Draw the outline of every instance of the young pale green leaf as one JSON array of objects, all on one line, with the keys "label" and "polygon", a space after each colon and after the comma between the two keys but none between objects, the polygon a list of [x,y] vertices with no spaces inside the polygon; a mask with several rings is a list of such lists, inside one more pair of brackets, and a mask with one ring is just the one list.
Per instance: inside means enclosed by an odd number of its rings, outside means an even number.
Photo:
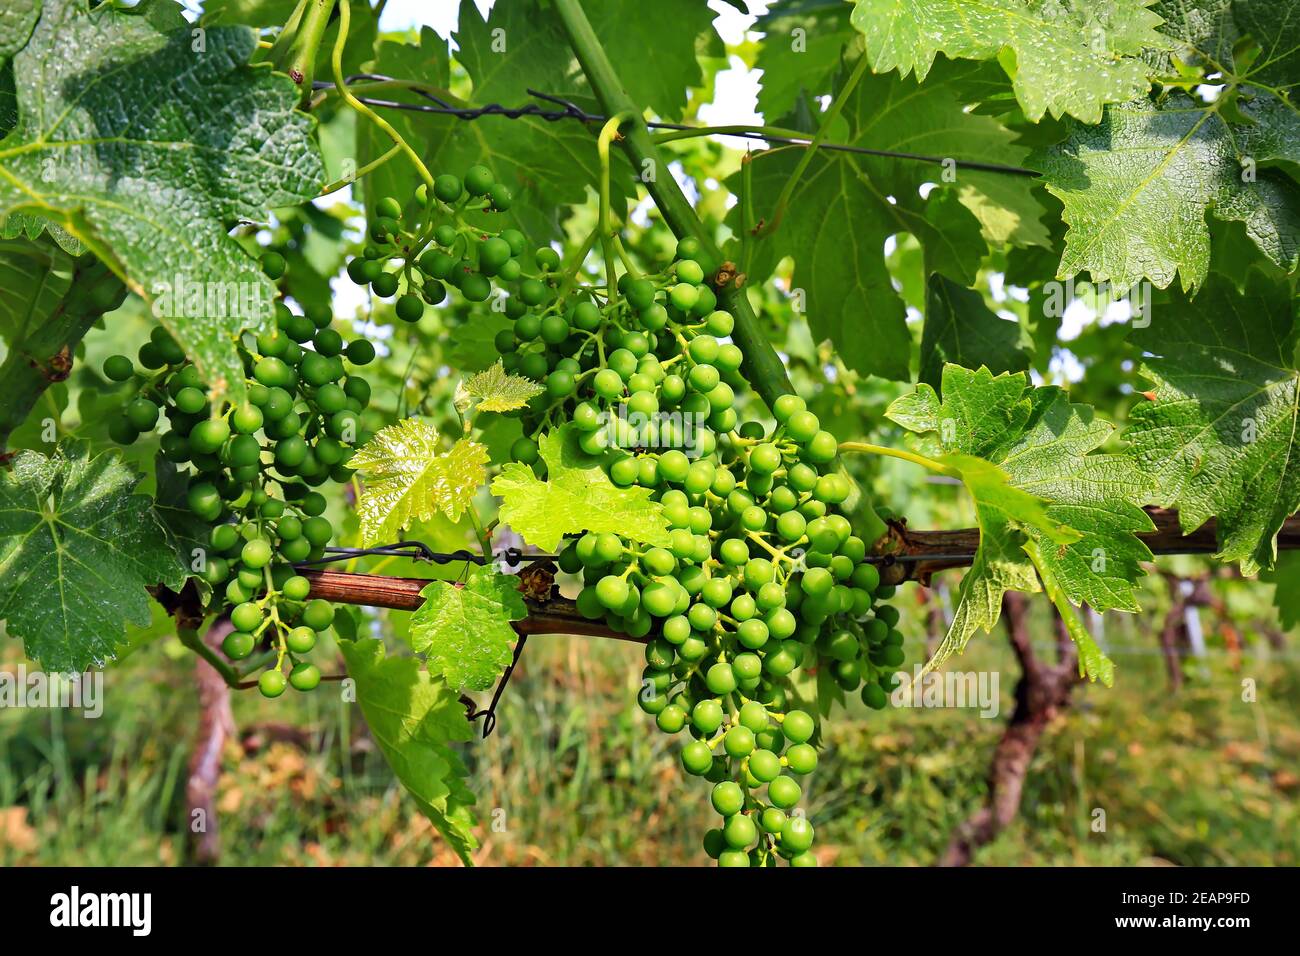
[{"label": "young pale green leaf", "polygon": [[470,740],[473,733],[455,689],[421,668],[416,658],[387,657],[383,642],[377,639],[339,642],[350,679],[355,682],[356,697],[372,735],[394,773],[425,814],[467,865],[472,864],[471,853],[478,845],[474,833],[473,794],[463,782],[468,773],[462,759],[448,744]]},{"label": "young pale green leaf", "polygon": [[457,389],[456,405],[463,413],[477,399],[479,411],[504,412],[525,407],[529,399],[545,391],[545,387],[527,377],[506,373],[502,363],[499,359],[493,366],[472,376]]},{"label": "young pale green leaf", "polygon": [[[1161,107],[1146,101],[1108,107],[1101,125],[1076,125],[1065,143],[1035,152],[1029,163],[1043,172],[1049,190],[1062,201],[1069,229],[1058,275],[1063,278],[1085,271],[1123,292],[1145,278],[1164,289],[1178,276],[1185,291],[1201,286],[1209,271],[1210,233],[1206,220],[1207,209],[1225,221],[1241,221],[1259,249],[1277,266],[1290,273],[1300,264],[1300,187],[1280,170],[1255,169],[1249,142],[1243,138],[1243,128],[1229,122],[1221,110],[1176,93]],[[1241,105],[1243,116],[1253,108]],[[1265,135],[1257,126],[1251,135]]]},{"label": "young pale green leaf", "polygon": [[949,363],[967,367],[986,367],[995,373],[1024,370],[1029,366],[1028,357],[1021,347],[1021,331],[1017,322],[1005,320],[990,310],[980,294],[936,273],[931,276],[927,288],[925,321],[922,338],[919,380],[939,388],[944,365]]},{"label": "young pale green leaf", "polygon": [[[1054,387],[1032,388],[1023,373],[994,375],[984,368],[973,372],[950,364],[943,370],[943,400],[924,383],[889,407],[888,417],[922,436],[924,446],[963,481],[974,499],[982,537],[976,558],[961,587],[961,607],[930,668],[962,649],[976,629],[989,630],[999,617],[1002,594],[1009,589],[1037,591],[1039,577],[1048,578],[1075,604],[1085,602],[1097,609],[1137,610],[1135,584],[1151,554],[1136,534],[1155,527],[1141,507],[1154,494],[1150,479],[1126,456],[1093,453],[1111,435],[1112,425],[1096,420],[1091,408],[1070,403],[1064,391]],[[1081,647],[1081,659],[1089,658],[1089,676],[1104,677],[1107,669]]]},{"label": "young pale green leaf", "polygon": [[266,221],[268,210],[313,198],[320,188],[323,169],[310,135],[312,119],[294,109],[299,94],[289,78],[246,65],[256,48],[256,36],[246,28],[212,28],[195,37],[176,15],[179,29],[161,33],[154,21],[172,22],[165,17],[122,12],[105,6],[92,12],[82,0],[48,0],[28,44],[14,58],[19,124],[0,144],[0,219],[30,212],[57,222],[113,267],[154,309],[217,392],[242,397],[245,377],[232,340],[242,327],[256,327],[270,315],[275,288],[227,231],[236,220]]},{"label": "young pale green leaf", "polygon": [[1142,401],[1132,409],[1127,436],[1133,458],[1158,483],[1160,503],[1178,508],[1182,527],[1189,532],[1216,516],[1221,560],[1240,561],[1246,575],[1274,565],[1277,533],[1286,519],[1300,507],[1300,431],[1297,427],[1297,410],[1300,406],[1300,375],[1296,360],[1296,301],[1288,285],[1253,274],[1243,295],[1216,274],[1193,301],[1175,293],[1171,303],[1153,315],[1150,327],[1137,332],[1137,340],[1150,355],[1142,370],[1155,384],[1153,401]]},{"label": "young pale green leaf", "polygon": [[506,465],[492,483],[492,492],[502,499],[500,518],[532,545],[549,550],[555,549],[564,535],[581,531],[611,532],[644,544],[666,546],[670,543],[668,522],[659,503],[651,500],[651,489],[640,487],[620,488],[614,485],[596,460],[583,454],[577,445],[572,426],[567,425],[541,436],[540,455],[547,467],[547,480],[538,480],[530,466],[515,462]]},{"label": "young pale green leaf", "polygon": [[1093,681],[1100,680],[1105,687],[1113,686],[1115,664],[1105,654],[1075,613],[1042,548],[1035,542],[1026,542],[1025,550],[1040,573],[1043,588],[1056,608],[1077,650],[1079,674]]},{"label": "young pale green leaf", "polygon": [[878,73],[897,69],[904,76],[913,71],[924,81],[938,53],[954,58],[983,60],[996,57],[1007,64],[1017,98],[1027,118],[1037,123],[1049,111],[1054,118],[1069,114],[1089,124],[1098,122],[1104,104],[1131,100],[1148,90],[1147,67],[1136,54],[1169,46],[1169,39],[1155,30],[1162,19],[1147,9],[1153,0],[1115,0],[1102,6],[1090,0],[1044,3],[1033,0],[857,0],[851,22],[865,36],[868,59]]},{"label": "young pale green leaf", "polygon": [[415,652],[426,654],[430,671],[441,676],[453,688],[467,687],[473,691],[489,688],[512,659],[514,643],[519,639],[510,622],[523,619],[528,613],[515,576],[502,574],[490,567],[472,567],[464,582],[432,581],[421,593],[426,602],[412,615],[409,640]]},{"label": "young pale green leaf", "polygon": [[151,619],[147,586],[164,584],[178,589],[187,576],[153,512],[151,497],[133,493],[141,478],[115,451],[92,457],[87,442],[61,444],[52,457],[25,450],[14,457],[11,469],[0,470],[0,617],[10,635],[23,639],[27,655],[51,671],[80,671],[112,659],[124,637],[123,621],[145,627]]},{"label": "young pale green leaf", "polygon": [[428,520],[437,510],[454,520],[462,514],[485,479],[488,457],[483,445],[462,437],[446,452],[439,449],[439,433],[433,425],[409,418],[381,430],[349,460],[348,466],[363,475],[365,480],[357,509],[361,516],[363,539],[366,545],[396,540],[402,530],[416,520]]},{"label": "young pale green leaf", "polygon": [[[795,262],[793,285],[807,296],[804,306],[814,338],[832,340],[844,361],[857,371],[908,380],[912,343],[903,302],[896,293],[884,254],[886,240],[901,233],[913,235],[923,246],[926,272],[939,272],[964,284],[973,281],[988,242],[1025,244],[1047,241],[1028,177],[1009,178],[962,168],[965,159],[1020,165],[1028,151],[1014,144],[1014,135],[994,119],[966,111],[965,83],[986,68],[970,64],[949,64],[937,69],[925,85],[895,76],[864,76],[841,113],[850,131],[842,139],[865,147],[927,153],[952,159],[946,172],[919,164],[849,153],[817,153],[791,195],[779,227],[769,239],[748,239],[751,255],[746,272],[752,279],[772,274],[781,259],[793,251]],[[737,234],[745,233],[744,208],[751,207],[754,224],[773,220],[776,202],[798,162],[801,150],[775,149],[754,155],[747,188],[740,173],[726,183],[739,200],[727,220]],[[923,199],[917,189],[937,179],[941,184]]]},{"label": "young pale green leaf", "polygon": [[34,329],[45,323],[57,310],[71,287],[74,271],[73,259],[52,242],[43,239],[37,242],[25,240],[0,241],[0,338],[11,346],[21,341]]}]

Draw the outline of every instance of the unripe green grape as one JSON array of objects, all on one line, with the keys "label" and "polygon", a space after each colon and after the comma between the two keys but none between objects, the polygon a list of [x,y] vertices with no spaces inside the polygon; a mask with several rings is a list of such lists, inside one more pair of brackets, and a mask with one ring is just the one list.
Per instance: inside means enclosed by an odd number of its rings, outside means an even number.
[{"label": "unripe green grape", "polygon": [[749,854],[743,850],[737,849],[728,849],[721,852],[717,858],[719,867],[751,867],[751,862]]},{"label": "unripe green grape", "polygon": [[317,641],[316,633],[311,628],[304,625],[300,625],[289,630],[285,637],[286,647],[295,654],[306,654],[313,650]]},{"label": "unripe green grape", "polygon": [[784,827],[787,817],[783,811],[775,807],[766,807],[760,815],[760,827],[766,834],[779,834]]},{"label": "unripe green grape", "polygon": [[759,678],[762,672],[762,660],[754,653],[741,653],[735,657],[732,663],[733,672],[739,682],[753,681]]},{"label": "unripe green grape", "polygon": [[289,676],[289,683],[297,690],[301,692],[307,692],[316,688],[321,680],[321,672],[314,664],[303,662],[293,666]]},{"label": "unripe green grape", "polygon": [[781,451],[774,445],[769,443],[765,443],[754,446],[751,450],[749,456],[749,464],[752,469],[760,474],[771,474],[781,467],[782,461]]},{"label": "unripe green grape", "polygon": [[449,174],[444,174],[437,177],[434,182],[434,193],[436,197],[446,203],[454,202],[462,196],[462,183],[456,176]]},{"label": "unripe green grape", "polygon": [[705,681],[707,686],[711,693],[718,695],[728,694],[735,690],[737,686],[736,676],[730,664],[720,662],[711,666],[706,674]]},{"label": "unripe green grape", "polygon": [[738,813],[730,818],[723,827],[724,838],[728,845],[736,849],[742,849],[751,845],[758,839],[758,829],[752,818],[747,814]]},{"label": "unripe green grape", "polygon": [[660,730],[669,734],[675,734],[681,731],[685,725],[687,718],[686,712],[680,707],[674,704],[669,704],[656,716],[656,723]]},{"label": "unripe green grape", "polygon": [[696,776],[702,775],[710,770],[713,764],[713,755],[707,744],[699,740],[695,740],[685,746],[682,751],[682,761],[684,769],[689,773]]},{"label": "unripe green grape", "polygon": [[740,786],[733,781],[728,780],[719,783],[713,788],[710,798],[712,805],[716,812],[725,817],[729,817],[740,812],[744,804],[744,794]]},{"label": "unripe green grape", "polygon": [[724,715],[722,705],[715,699],[706,699],[696,703],[692,710],[691,721],[695,729],[705,734],[713,734],[720,728]]},{"label": "unripe green grape", "polygon": [[252,634],[245,631],[235,630],[226,636],[222,643],[222,650],[226,657],[232,660],[243,660],[251,655],[256,645],[256,639]]},{"label": "unripe green grape", "polygon": [[135,374],[134,365],[126,355],[115,354],[106,359],[103,366],[104,375],[113,382],[124,382],[132,378]]},{"label": "unripe green grape", "polygon": [[796,774],[803,775],[809,774],[816,768],[818,760],[816,749],[806,743],[802,743],[791,746],[785,755],[789,769]]},{"label": "unripe green grape", "polygon": [[492,171],[484,165],[473,165],[466,171],[464,179],[464,188],[471,196],[480,197],[488,193],[495,181]]},{"label": "unripe green grape", "polygon": [[264,697],[273,699],[282,695],[287,685],[286,677],[278,670],[269,670],[262,673],[258,680],[259,691]]},{"label": "unripe green grape", "polygon": [[255,604],[246,601],[233,608],[230,615],[231,621],[237,630],[253,633],[263,620],[263,611]]},{"label": "unripe green grape", "polygon": [[423,317],[425,310],[425,302],[420,296],[412,293],[407,293],[398,298],[395,304],[395,313],[400,320],[410,323],[418,322]]},{"label": "unripe green grape", "polygon": [[781,766],[779,757],[771,751],[759,749],[750,755],[748,770],[760,783],[767,783],[777,778],[780,774]]},{"label": "unripe green grape", "polygon": [[303,609],[301,616],[302,624],[318,632],[326,630],[333,622],[335,614],[334,607],[328,602],[318,598],[307,603]]},{"label": "unripe green grape", "polygon": [[788,811],[797,804],[802,795],[802,789],[794,779],[788,776],[779,776],[768,784],[768,797],[774,805],[780,809]]}]

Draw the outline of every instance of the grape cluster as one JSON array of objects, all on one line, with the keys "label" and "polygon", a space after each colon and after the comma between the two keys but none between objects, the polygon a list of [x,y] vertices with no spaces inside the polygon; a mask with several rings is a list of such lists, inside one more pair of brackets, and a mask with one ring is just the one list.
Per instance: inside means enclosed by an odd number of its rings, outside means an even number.
[{"label": "grape cluster", "polygon": [[[111,438],[126,446],[168,422],[159,440],[162,456],[179,466],[188,466],[187,508],[212,530],[196,570],[213,590],[209,610],[228,609],[234,629],[223,641],[223,652],[233,661],[244,661],[262,649],[252,668],[267,663],[257,682],[262,695],[277,698],[289,684],[302,692],[314,689],[322,678],[316,665],[304,659],[335,618],[330,602],[309,598],[310,581],[295,572],[294,564],[319,558],[335,531],[324,513],[328,502],[317,488],[329,481],[348,482],[353,474],[345,465],[354,447],[369,440],[359,418],[370,398],[369,383],[346,367],[366,365],[376,357],[374,347],[363,338],[346,342],[332,326],[330,310],[311,310],[300,316],[277,301],[275,327],[256,335],[245,333],[238,347],[247,377],[247,402],[213,404],[208,385],[167,330],[156,326],[134,361],[121,354],[106,359],[102,370],[111,381],[131,384],[132,397],[110,427]],[[261,265],[273,279],[284,272],[284,260],[278,253],[267,253]]]},{"label": "grape cluster", "polygon": [[648,487],[670,524],[668,545],[646,547],[612,533],[588,533],[569,541],[558,559],[562,570],[582,576],[579,611],[633,636],[649,638],[639,704],[665,733],[690,735],[680,754],[685,771],[713,782],[712,803],[723,822],[705,835],[704,849],[723,866],[813,864],[813,827],[798,809],[804,776],[817,766],[816,721],[795,704],[791,678],[800,667],[825,669],[845,692],[858,692],[869,707],[883,708],[903,659],[897,611],[874,602],[890,594],[840,508],[852,491],[837,467],[837,442],[798,396],[784,395],[773,406],[774,425],[739,420],[736,399],[748,385],[739,373],[743,352],[728,339],[735,323],[704,279],[712,267],[694,239],[679,242],[675,261],[660,274],[620,276],[616,294],[587,288],[574,301],[549,294],[512,297],[505,313],[515,321],[495,341],[506,368],[546,384],[522,415],[525,436],[512,447],[512,457],[544,473],[536,439],[551,428],[568,427],[582,452],[600,462],[615,485]]},{"label": "grape cluster", "polygon": [[511,191],[484,166],[471,166],[462,179],[448,172],[434,178],[432,191],[423,183],[406,209],[396,197],[384,196],[376,201],[362,254],[347,264],[348,277],[382,298],[394,298],[397,317],[406,322],[419,322],[429,305],[438,305],[447,298],[449,284],[471,302],[484,302],[492,294],[493,282],[518,284],[517,294],[524,302],[539,305],[548,293],[542,277],[560,267],[559,255],[550,247],[542,247],[532,254],[539,273],[527,273],[521,259],[527,249],[524,235],[513,227],[497,231],[470,224],[465,217],[473,213],[502,213],[511,206]]}]

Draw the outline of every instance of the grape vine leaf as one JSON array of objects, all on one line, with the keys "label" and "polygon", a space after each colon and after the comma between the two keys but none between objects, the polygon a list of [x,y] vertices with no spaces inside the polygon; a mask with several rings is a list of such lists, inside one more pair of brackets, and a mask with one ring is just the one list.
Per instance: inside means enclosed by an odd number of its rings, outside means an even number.
[{"label": "grape vine leaf", "polygon": [[11,470],[0,470],[0,615],[10,635],[23,639],[27,655],[50,671],[81,671],[112,659],[124,637],[124,621],[143,627],[152,620],[146,587],[163,583],[177,589],[187,577],[154,514],[152,498],[133,492],[141,478],[115,450],[92,457],[87,442],[66,442],[51,457],[25,450],[13,457]]},{"label": "grape vine leaf", "polygon": [[[435,89],[447,89],[450,85],[450,57],[446,41],[426,25],[421,30],[418,44],[396,42],[392,39],[381,40],[375,47],[373,63],[368,67],[368,72],[400,78],[415,78]],[[389,110],[384,116],[420,156],[435,156],[454,129],[442,118],[435,120],[426,114],[402,110]],[[371,207],[382,196],[393,196],[408,204],[415,204],[414,192],[421,181],[411,163],[404,161],[384,163],[361,179],[359,185]],[[377,159],[392,148],[393,140],[374,123],[362,119],[356,124],[357,164],[365,164]],[[418,93],[399,89],[384,94],[394,101],[416,104],[429,102]]]},{"label": "grape vine leaf", "polygon": [[41,7],[41,0],[6,0],[5,6],[0,7],[0,66],[25,46],[40,15]]},{"label": "grape vine leaf", "polygon": [[493,482],[490,490],[501,499],[500,518],[532,545],[549,550],[555,549],[564,535],[581,531],[611,532],[644,544],[666,547],[670,542],[668,523],[660,504],[650,499],[651,489],[640,487],[618,488],[609,478],[596,460],[579,450],[573,425],[567,425],[544,434],[539,441],[541,457],[547,468],[547,480],[538,480],[531,466],[516,462],[507,463]]},{"label": "grape vine leaf", "polygon": [[156,312],[215,388],[237,398],[244,393],[244,374],[232,339],[243,326],[255,327],[270,314],[275,288],[226,231],[232,222],[266,220],[268,209],[312,199],[321,187],[321,163],[310,135],[313,120],[294,109],[299,93],[288,78],[246,65],[258,42],[253,31],[240,27],[207,29],[199,42],[176,12],[181,29],[161,33],[152,18],[103,7],[91,12],[81,0],[48,0],[27,46],[13,58],[20,120],[0,145],[0,219],[31,212],[58,222],[111,266]]},{"label": "grape vine leaf", "polygon": [[421,668],[417,659],[387,656],[382,640],[339,641],[350,679],[355,682],[356,698],[372,734],[394,773],[425,814],[467,865],[472,865],[471,853],[478,845],[474,833],[473,794],[463,782],[468,773],[460,755],[448,744],[470,740],[473,734],[462,704],[452,686]]},{"label": "grape vine leaf", "polygon": [[1104,4],[1083,0],[857,0],[851,22],[865,37],[868,58],[875,72],[899,71],[904,77],[913,71],[924,81],[938,53],[954,58],[983,60],[997,57],[1006,69],[1024,114],[1036,123],[1048,112],[1054,117],[1069,114],[1087,123],[1099,122],[1103,104],[1130,101],[1148,90],[1147,68],[1139,53],[1169,46],[1169,39],[1156,30],[1162,19],[1148,9],[1153,0],[1113,0]]},{"label": "grape vine leaf", "polygon": [[426,654],[429,671],[441,675],[452,688],[468,687],[473,690],[483,690],[491,686],[513,657],[513,648],[519,637],[509,622],[523,619],[528,613],[515,576],[500,573],[493,566],[471,568],[464,582],[433,581],[420,592],[426,600],[411,618],[409,640],[414,651]]},{"label": "grape vine leaf", "polygon": [[[1178,276],[1185,291],[1201,286],[1209,271],[1210,231],[1205,218],[1209,209],[1220,219],[1243,222],[1249,235],[1268,259],[1289,273],[1300,264],[1300,186],[1278,170],[1260,169],[1249,178],[1250,143],[1222,111],[1175,92],[1162,107],[1147,101],[1108,107],[1098,126],[1076,125],[1066,142],[1034,152],[1028,163],[1043,172],[1048,190],[1062,200],[1068,231],[1058,274],[1061,279],[1087,270],[1094,281],[1110,283],[1121,293],[1145,278],[1164,289]],[[1247,114],[1253,108],[1243,103],[1238,110]]]},{"label": "grape vine leaf", "polygon": [[415,520],[427,520],[438,510],[454,521],[462,514],[485,479],[486,449],[474,440],[459,438],[447,452],[439,449],[439,433],[436,426],[408,417],[382,429],[348,461],[348,466],[366,477],[357,509],[361,517],[364,545],[396,541],[401,531]]},{"label": "grape vine leaf", "polygon": [[30,331],[46,322],[60,307],[72,284],[74,269],[72,258],[52,242],[43,239],[38,242],[25,241],[0,241],[0,338],[12,346],[26,338]]},{"label": "grape vine leaf", "polygon": [[1281,626],[1288,630],[1300,625],[1300,552],[1289,551],[1280,553],[1273,568],[1260,574],[1260,580],[1275,584],[1274,602]]},{"label": "grape vine leaf", "polygon": [[971,368],[986,367],[994,373],[1025,370],[1028,366],[1028,357],[1021,347],[1021,331],[1018,322],[1005,320],[990,310],[979,292],[964,287],[937,273],[931,276],[927,288],[925,320],[921,345],[921,365],[918,379],[939,390],[944,364],[950,363]]},{"label": "grape vine leaf", "polygon": [[669,120],[681,120],[687,107],[687,88],[703,86],[704,78],[697,57],[697,50],[714,57],[724,56],[721,40],[711,26],[716,13],[697,0],[657,0],[653,4],[641,0],[582,0],[588,19],[612,62],[632,65],[645,57],[648,38],[653,38],[653,68],[630,68],[620,71],[620,79],[634,102],[648,107],[657,115]]},{"label": "grape vine leaf", "polygon": [[195,515],[186,502],[189,480],[188,474],[159,453],[154,461],[155,489],[154,512],[179,563],[193,571],[190,578],[204,601],[212,593],[212,586],[195,565],[196,558],[206,561],[212,525]]},{"label": "grape vine leaf", "polygon": [[[779,228],[768,238],[748,240],[750,257],[746,271],[752,280],[770,275],[789,250],[796,250],[793,286],[806,292],[806,313],[815,339],[832,339],[845,363],[858,371],[895,379],[908,379],[912,339],[906,325],[904,304],[895,292],[884,254],[886,240],[901,233],[914,236],[924,249],[926,269],[969,284],[990,241],[1024,243],[1047,241],[1028,177],[992,184],[996,174],[962,168],[963,159],[1020,165],[1029,152],[1014,144],[1015,135],[991,117],[966,112],[962,84],[983,66],[969,64],[943,64],[924,86],[896,76],[863,76],[840,115],[850,129],[844,141],[872,148],[919,152],[952,158],[956,180],[941,183],[923,199],[918,191],[925,182],[948,177],[918,163],[857,154],[817,152],[792,192]],[[739,200],[726,220],[737,235],[746,234],[745,208],[752,209],[754,224],[774,219],[775,204],[799,159],[800,150],[776,149],[754,154],[747,184],[743,173],[730,177],[726,183]],[[741,258],[734,244],[730,255]]]},{"label": "grape vine leaf", "polygon": [[531,398],[545,391],[545,387],[527,377],[505,373],[502,361],[498,360],[493,366],[472,376],[458,387],[455,399],[456,406],[463,414],[476,399],[479,411],[504,412],[524,408]]},{"label": "grape vine leaf", "polygon": [[[1096,419],[1090,407],[1072,403],[1059,387],[1030,387],[1024,373],[994,375],[983,367],[974,372],[949,364],[942,373],[942,399],[925,383],[893,402],[886,415],[922,438],[919,444],[953,470],[974,497],[981,533],[977,556],[961,587],[961,604],[945,639],[928,667],[935,667],[962,649],[976,629],[990,630],[1000,614],[1001,597],[1006,590],[1038,591],[1040,578],[1067,621],[1074,616],[1069,603],[1085,602],[1097,609],[1137,610],[1136,583],[1152,553],[1136,534],[1155,528],[1141,507],[1153,494],[1152,482],[1127,455],[1093,453],[1110,437],[1114,426]],[[1081,627],[1071,631],[1080,647],[1080,663],[1090,677],[1108,682],[1110,666]]]},{"label": "grape vine leaf", "polygon": [[842,47],[855,36],[849,21],[850,7],[840,0],[821,0],[813,4],[802,0],[777,0],[756,22],[753,28],[765,34],[755,60],[755,67],[762,70],[758,100],[758,108],[770,125],[790,113],[802,95],[817,97],[830,92],[839,64]]},{"label": "grape vine leaf", "polygon": [[1134,460],[1157,481],[1160,504],[1177,507],[1184,532],[1193,530],[1216,516],[1220,560],[1238,561],[1247,576],[1274,565],[1277,535],[1284,521],[1300,507],[1300,432],[1297,427],[1300,404],[1300,377],[1296,357],[1296,302],[1288,284],[1251,273],[1244,293],[1237,293],[1228,280],[1215,275],[1193,301],[1178,293],[1152,319],[1150,327],[1135,331],[1135,339],[1149,355],[1140,371],[1155,383],[1154,400],[1140,401],[1131,411],[1127,437]]},{"label": "grape vine leaf", "polygon": [[[548,122],[535,116],[516,120],[489,118],[469,123],[443,118],[437,122],[454,125],[435,158],[439,169],[463,170],[474,164],[485,165],[515,192],[509,216],[518,222],[521,230],[536,241],[561,236],[561,207],[586,201],[589,184],[599,182],[599,162],[588,131],[580,123]],[[485,19],[472,0],[462,0],[455,40],[458,48],[456,58],[471,79],[474,105],[496,103],[513,106],[535,101],[526,91],[531,87],[557,96],[577,92],[589,95],[558,18],[534,0],[495,4]],[[614,184],[616,204],[626,194],[622,176]]]}]

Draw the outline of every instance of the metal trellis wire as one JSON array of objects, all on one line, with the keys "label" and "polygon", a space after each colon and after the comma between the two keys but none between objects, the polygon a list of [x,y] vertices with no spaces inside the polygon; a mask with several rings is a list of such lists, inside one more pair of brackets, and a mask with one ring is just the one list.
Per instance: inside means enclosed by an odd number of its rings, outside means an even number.
[{"label": "metal trellis wire", "polygon": [[[569,100],[532,89],[526,90],[529,95],[560,108],[551,110],[535,103],[520,107],[509,107],[495,103],[477,107],[455,107],[428,90],[410,86],[409,91],[430,103],[409,103],[365,97],[356,98],[367,106],[452,116],[467,121],[489,116],[498,116],[509,119],[535,117],[547,121],[574,120],[588,124],[604,124],[609,117],[588,112]],[[818,149],[942,165],[954,162],[961,168],[1020,176],[1038,176],[1037,172],[1027,168],[995,163],[961,160],[946,157],[831,142],[817,144]],[[760,130],[742,130],[735,132],[713,134],[787,145],[812,147],[812,135],[799,138],[768,134]],[[648,121],[644,124],[650,129],[673,131],[687,131],[703,128],[686,124]],[[382,74],[354,74],[346,78],[348,85],[359,81],[392,82],[396,79]],[[318,90],[334,89],[334,84],[326,81],[315,81],[312,86]]]}]

